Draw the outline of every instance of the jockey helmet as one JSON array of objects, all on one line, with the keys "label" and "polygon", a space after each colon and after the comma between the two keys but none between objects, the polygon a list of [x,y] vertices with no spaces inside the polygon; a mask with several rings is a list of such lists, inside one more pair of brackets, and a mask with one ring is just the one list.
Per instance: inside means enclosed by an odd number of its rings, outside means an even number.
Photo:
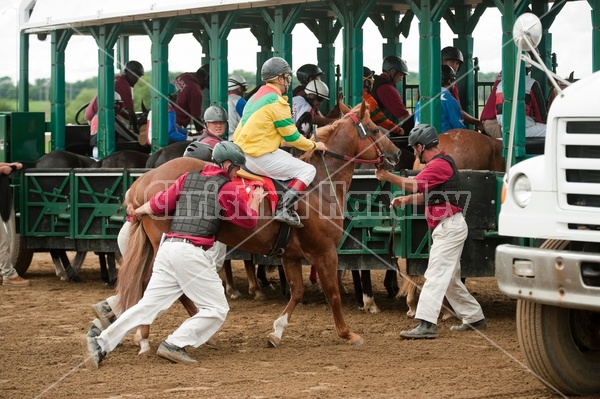
[{"label": "jockey helmet", "polygon": [[125,72],[129,71],[131,73],[139,77],[143,75],[144,75],[144,69],[141,63],[137,61],[131,60],[126,63],[125,68]]},{"label": "jockey helmet", "polygon": [[442,61],[447,60],[454,60],[458,61],[462,65],[464,62],[463,54],[462,53],[458,48],[450,46],[446,47],[441,50]]},{"label": "jockey helmet", "polygon": [[219,106],[211,106],[207,108],[204,114],[204,118],[205,122],[227,122],[228,118],[227,113],[225,109]]},{"label": "jockey helmet", "polygon": [[287,61],[282,58],[278,57],[272,57],[266,61],[262,66],[261,71],[261,80],[266,83],[286,73],[292,74],[292,70],[290,66]]},{"label": "jockey helmet", "polygon": [[323,82],[319,80],[315,80],[308,82],[308,83],[305,88],[305,92],[308,94],[314,94],[318,97],[322,99],[327,99],[329,95],[329,90],[326,84]]},{"label": "jockey helmet", "polygon": [[208,144],[197,141],[192,141],[186,148],[183,155],[185,157],[190,157],[198,159],[204,161],[210,162],[212,158],[212,148]]},{"label": "jockey helmet", "polygon": [[373,79],[374,75],[374,71],[367,67],[363,67],[363,80],[369,79],[367,80],[369,80]]},{"label": "jockey helmet", "polygon": [[311,64],[305,64],[300,67],[297,71],[296,75],[298,79],[301,84],[306,85],[309,81],[310,78],[315,79],[316,77],[321,76],[323,72],[317,65]]},{"label": "jockey helmet", "polygon": [[439,141],[438,136],[436,129],[432,126],[428,124],[418,124],[411,130],[408,138],[408,142],[411,147],[413,147],[420,143],[424,148],[428,148],[432,147],[437,146]]},{"label": "jockey helmet", "polygon": [[236,144],[232,142],[228,141],[221,141],[215,145],[212,155],[213,160],[222,167],[224,160],[229,160],[232,164],[240,167],[244,167],[246,161],[244,153],[240,147]]},{"label": "jockey helmet", "polygon": [[234,74],[228,77],[228,90],[230,91],[235,90],[242,87],[243,91],[247,89],[247,83],[246,79],[242,76],[237,74]]},{"label": "jockey helmet", "polygon": [[456,79],[456,74],[452,68],[450,66],[446,65],[442,65],[441,70],[441,77],[442,85],[447,85],[455,81]]},{"label": "jockey helmet", "polygon": [[401,73],[405,75],[409,75],[408,68],[406,62],[399,57],[394,55],[390,55],[385,57],[383,61],[382,69],[384,72],[388,72],[392,69],[396,69],[396,71]]}]

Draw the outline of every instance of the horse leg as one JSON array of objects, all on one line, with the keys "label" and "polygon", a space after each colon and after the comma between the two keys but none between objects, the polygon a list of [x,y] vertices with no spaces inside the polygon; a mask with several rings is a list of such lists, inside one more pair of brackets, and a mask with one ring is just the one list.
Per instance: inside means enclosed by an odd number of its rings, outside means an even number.
[{"label": "horse leg", "polygon": [[225,275],[226,289],[226,295],[231,299],[237,299],[241,297],[241,293],[235,288],[235,284],[233,278],[232,271],[231,260],[225,260],[223,265],[222,270]]},{"label": "horse leg", "polygon": [[68,279],[67,273],[66,272],[62,264],[58,255],[58,250],[53,249],[49,251],[55,268],[55,272],[57,277],[64,281]]},{"label": "horse leg", "polygon": [[97,253],[98,259],[99,257],[101,279],[105,284],[109,284],[109,275],[107,266],[107,262],[106,258],[105,253]]},{"label": "horse leg", "polygon": [[414,317],[416,313],[416,309],[418,301],[417,290],[418,284],[415,277],[411,277],[408,275],[404,275],[404,282],[401,288],[401,293],[406,296],[406,302],[408,307],[407,316]]},{"label": "horse leg", "polygon": [[281,291],[284,297],[285,297],[289,300],[291,298],[290,293],[290,286],[288,285],[288,281],[286,278],[286,274],[284,270],[283,266],[279,265],[278,270],[280,282]]},{"label": "horse leg", "polygon": [[71,265],[75,273],[79,273],[79,271],[81,268],[86,258],[87,252],[85,251],[77,251]]},{"label": "horse leg", "polygon": [[115,253],[111,252],[106,254],[108,269],[108,283],[110,286],[114,286],[116,284],[117,280],[117,273],[116,264]]},{"label": "horse leg", "polygon": [[[329,253],[323,256],[316,262],[313,263],[317,270],[322,289],[332,310],[336,330],[339,337],[347,340],[351,345],[359,345],[364,342],[363,338],[359,335],[352,332],[346,324],[342,312],[341,299],[337,277],[337,255],[334,247]],[[288,268],[286,264],[286,273]]]},{"label": "horse leg", "polygon": [[267,267],[264,265],[258,265],[257,272],[257,278],[260,285],[262,286],[263,290],[275,290],[275,288],[268,278],[266,272]]},{"label": "horse leg", "polygon": [[275,348],[280,345],[283,334],[291,316],[296,307],[301,301],[303,297],[304,291],[302,272],[302,264],[300,260],[284,260],[284,266],[279,266],[280,281],[285,281],[288,288],[289,286],[289,301],[283,311],[273,324],[274,331],[268,334],[268,339],[269,345]]},{"label": "horse leg", "polygon": [[355,301],[358,306],[359,311],[360,310],[364,310],[363,292],[361,282],[361,271],[359,270],[352,270],[352,275],[355,297]]},{"label": "horse leg", "polygon": [[63,267],[69,279],[70,280],[74,282],[80,282],[82,281],[80,277],[78,275],[72,268],[69,260],[65,250],[54,250],[57,251],[57,255],[60,259]]},{"label": "horse leg", "polygon": [[254,300],[260,300],[262,301],[267,299],[259,284],[255,272],[255,268],[254,263],[250,260],[244,260],[244,265],[249,285],[249,295],[254,296]]},{"label": "horse leg", "polygon": [[392,299],[398,295],[399,289],[397,276],[397,272],[394,270],[387,270],[385,276],[384,281],[384,285],[388,293],[388,298]]},{"label": "horse leg", "polygon": [[140,349],[137,355],[141,355],[148,352],[150,350],[149,339],[150,325],[143,325],[139,326],[135,333],[134,342],[140,346]]},{"label": "horse leg", "polygon": [[364,310],[373,313],[378,313],[381,311],[375,303],[372,288],[371,274],[370,270],[361,270],[361,280],[363,291],[363,296]]}]

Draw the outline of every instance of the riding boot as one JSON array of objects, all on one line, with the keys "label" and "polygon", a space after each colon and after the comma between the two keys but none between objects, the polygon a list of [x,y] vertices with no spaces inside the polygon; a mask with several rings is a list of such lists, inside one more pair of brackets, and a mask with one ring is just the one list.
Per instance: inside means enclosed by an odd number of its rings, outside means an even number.
[{"label": "riding boot", "polygon": [[293,227],[301,228],[303,225],[300,221],[300,217],[294,209],[294,206],[300,197],[301,193],[306,189],[306,185],[299,180],[295,179],[288,185],[288,188],[283,195],[278,204],[274,216],[274,220],[285,223]]}]

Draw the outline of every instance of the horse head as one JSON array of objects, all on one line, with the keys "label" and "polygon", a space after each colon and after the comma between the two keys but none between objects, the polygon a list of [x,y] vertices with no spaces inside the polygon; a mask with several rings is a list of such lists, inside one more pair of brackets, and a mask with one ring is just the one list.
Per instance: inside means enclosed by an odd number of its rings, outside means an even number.
[{"label": "horse head", "polygon": [[389,170],[393,169],[399,159],[400,150],[396,147],[386,135],[382,133],[372,121],[365,103],[363,102],[356,106],[341,119],[329,125],[317,129],[317,139],[325,142],[328,148],[326,155],[346,161],[347,163],[372,164],[378,168]]}]

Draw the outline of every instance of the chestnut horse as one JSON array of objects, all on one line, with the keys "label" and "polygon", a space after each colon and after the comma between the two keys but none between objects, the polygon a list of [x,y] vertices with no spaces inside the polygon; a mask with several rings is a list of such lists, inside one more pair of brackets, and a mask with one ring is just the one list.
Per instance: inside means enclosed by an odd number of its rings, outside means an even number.
[{"label": "chestnut horse", "polygon": [[[274,324],[274,331],[268,335],[269,344],[276,348],[281,342],[282,336],[294,310],[303,297],[302,260],[305,259],[315,266],[324,292],[331,307],[338,336],[354,345],[360,345],[364,340],[348,328],[343,317],[337,277],[338,257],[336,248],[343,235],[343,221],[346,196],[353,174],[355,163],[371,162],[381,167],[392,168],[398,160],[398,150],[389,139],[382,134],[370,120],[364,104],[360,104],[343,118],[330,125],[317,129],[317,139],[324,142],[329,149],[323,154],[310,151],[303,155],[303,159],[315,166],[317,172],[314,180],[298,203],[298,212],[303,220],[304,228],[292,229],[288,246],[282,256],[282,262],[291,290],[290,300]],[[166,218],[153,218],[145,215],[140,222],[133,223],[130,233],[130,249],[127,253],[119,277],[123,309],[127,309],[141,298],[142,292],[139,288],[150,277],[153,258],[158,248],[162,233],[169,230],[171,221]],[[281,225],[273,222],[270,204],[263,202],[257,227],[249,231],[224,221],[217,239],[233,248],[256,254],[267,255],[273,251]],[[203,168],[205,162],[189,158],[180,158],[168,162],[162,166],[143,175],[131,186],[126,201],[134,207],[140,206],[156,193],[164,189],[183,173]]]}]

